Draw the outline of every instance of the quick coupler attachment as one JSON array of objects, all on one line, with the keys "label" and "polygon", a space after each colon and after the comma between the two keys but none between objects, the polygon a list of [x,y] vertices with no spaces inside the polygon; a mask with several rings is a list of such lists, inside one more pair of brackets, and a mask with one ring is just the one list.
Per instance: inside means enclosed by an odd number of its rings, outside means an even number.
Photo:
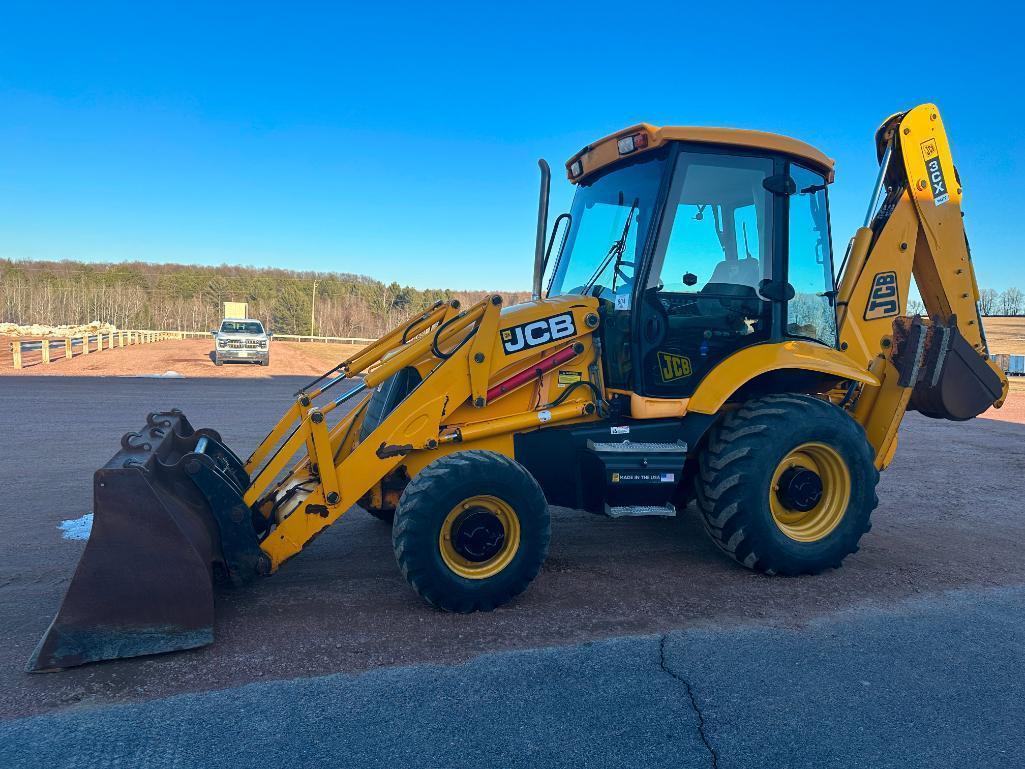
[{"label": "quick coupler attachment", "polygon": [[100,660],[160,653],[203,646],[214,641],[213,575],[221,574],[237,585],[269,571],[269,561],[260,549],[251,513],[242,496],[250,481],[241,460],[225,446],[216,430],[195,430],[179,410],[150,414],[142,430],[124,435],[119,452],[94,474],[93,529],[60,609],[28,662],[29,671],[55,670]]}]

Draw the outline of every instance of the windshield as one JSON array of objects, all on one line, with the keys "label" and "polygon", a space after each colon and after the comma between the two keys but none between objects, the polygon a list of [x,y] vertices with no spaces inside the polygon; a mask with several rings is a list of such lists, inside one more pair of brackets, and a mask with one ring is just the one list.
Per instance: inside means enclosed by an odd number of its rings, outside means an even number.
[{"label": "windshield", "polygon": [[578,187],[571,208],[572,224],[552,278],[549,292],[551,296],[580,293],[592,293],[612,301],[618,296],[628,297],[632,289],[635,265],[639,264],[663,173],[666,154],[659,151],[629,165],[616,168],[593,181]]},{"label": "windshield", "polygon": [[220,330],[223,333],[253,334],[258,335],[263,334],[264,330],[260,322],[252,321],[223,321]]}]

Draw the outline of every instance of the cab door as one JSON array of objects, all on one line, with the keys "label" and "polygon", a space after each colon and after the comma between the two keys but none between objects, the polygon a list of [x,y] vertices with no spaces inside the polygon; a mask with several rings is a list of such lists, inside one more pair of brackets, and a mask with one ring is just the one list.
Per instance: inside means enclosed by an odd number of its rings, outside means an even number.
[{"label": "cab door", "polygon": [[636,299],[636,349],[641,390],[644,395],[687,398],[706,374],[720,361],[740,348],[768,340],[773,333],[773,304],[759,292],[778,272],[774,264],[778,197],[767,189],[766,180],[782,171],[783,161],[766,156],[685,149],[678,154],[658,236]]}]

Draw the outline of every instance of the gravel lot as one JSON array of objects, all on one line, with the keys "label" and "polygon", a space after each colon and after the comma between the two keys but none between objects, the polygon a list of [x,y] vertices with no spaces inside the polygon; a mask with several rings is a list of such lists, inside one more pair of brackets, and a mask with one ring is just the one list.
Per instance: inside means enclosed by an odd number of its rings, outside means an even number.
[{"label": "gravel lot", "polygon": [[[257,378],[265,379],[276,376],[316,376],[362,347],[357,345],[272,341],[270,346],[271,362],[267,367],[249,363],[226,363],[220,367],[215,366],[212,358],[213,338],[172,340],[105,350],[82,355],[78,347],[70,361],[63,358],[63,351],[53,350],[53,362],[45,365],[39,362],[39,352],[25,355],[25,369],[14,370],[9,357],[0,356],[0,375],[29,377],[160,376],[170,371],[188,377],[214,377],[222,379]],[[0,344],[7,345],[7,339],[0,337]]]},{"label": "gravel lot", "polygon": [[487,651],[554,645],[696,627],[727,628],[751,624],[792,628],[842,608],[887,606],[907,598],[949,590],[1025,584],[1025,553],[1019,545],[1025,531],[1020,483],[1025,467],[1025,424],[983,419],[961,424],[930,421],[911,413],[906,420],[897,459],[880,484],[881,504],[861,551],[837,571],[810,578],[769,578],[748,572],[723,558],[705,537],[692,510],[675,520],[611,520],[567,509],[555,509],[551,556],[532,588],[515,602],[493,613],[465,616],[443,614],[424,606],[396,571],[388,528],[356,508],[274,576],[243,589],[218,594],[216,643],[204,649],[152,658],[99,664],[50,675],[25,675],[23,665],[58,606],[84,544],[63,539],[57,525],[90,511],[92,471],[112,455],[123,432],[138,428],[148,411],[180,405],[195,424],[216,427],[241,454],[251,449],[286,406],[302,378],[247,379],[190,378],[173,380],[83,377],[0,377],[0,432],[7,437],[0,460],[0,493],[7,503],[0,534],[0,718],[108,703],[141,701],[182,692],[199,692],[246,683],[426,662],[460,662]]}]

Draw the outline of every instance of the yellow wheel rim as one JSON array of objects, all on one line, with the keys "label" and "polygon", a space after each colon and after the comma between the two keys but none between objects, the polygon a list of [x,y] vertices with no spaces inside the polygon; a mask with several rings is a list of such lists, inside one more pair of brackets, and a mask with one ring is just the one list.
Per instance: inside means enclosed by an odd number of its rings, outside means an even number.
[{"label": "yellow wheel rim", "polygon": [[774,473],[769,491],[769,503],[772,516],[777,526],[787,537],[800,542],[816,542],[828,536],[843,519],[851,497],[851,476],[846,464],[835,448],[822,443],[805,443],[795,448],[782,459]]},{"label": "yellow wheel rim", "polygon": [[469,579],[486,579],[499,573],[511,562],[519,548],[520,538],[520,524],[514,509],[503,500],[490,495],[479,495],[465,499],[450,511],[443,522],[439,538],[440,553],[446,566],[459,576]]}]

